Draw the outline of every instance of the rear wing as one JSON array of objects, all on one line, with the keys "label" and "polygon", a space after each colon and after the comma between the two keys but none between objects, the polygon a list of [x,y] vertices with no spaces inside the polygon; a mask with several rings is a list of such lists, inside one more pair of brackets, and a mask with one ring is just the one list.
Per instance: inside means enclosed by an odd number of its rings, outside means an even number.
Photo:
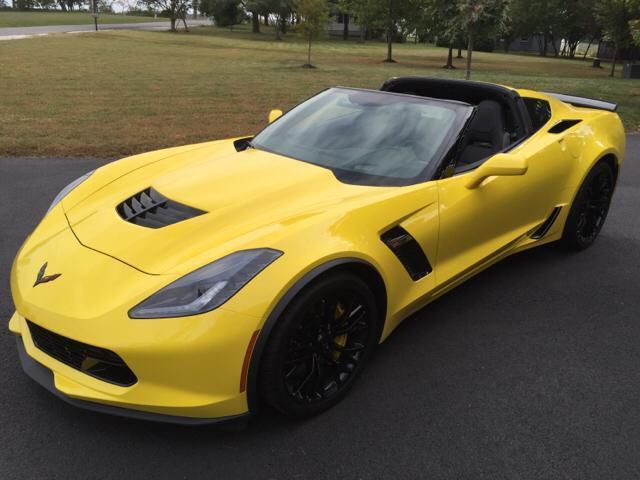
[{"label": "rear wing", "polygon": [[614,112],[617,110],[617,104],[611,102],[583,97],[568,95],[553,93],[545,93],[548,95],[552,96],[561,101],[572,105],[578,107],[596,109]]}]

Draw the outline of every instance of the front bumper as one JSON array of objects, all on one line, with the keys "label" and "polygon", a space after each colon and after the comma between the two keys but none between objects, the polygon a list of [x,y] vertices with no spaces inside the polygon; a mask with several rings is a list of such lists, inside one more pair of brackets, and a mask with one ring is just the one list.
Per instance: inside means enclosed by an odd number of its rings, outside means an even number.
[{"label": "front bumper", "polygon": [[192,426],[218,424],[242,420],[250,415],[247,413],[233,416],[217,418],[208,418],[184,417],[139,411],[72,398],[63,394],[63,393],[56,389],[55,385],[53,372],[37,362],[27,354],[23,343],[19,337],[17,339],[17,345],[20,362],[25,373],[36,382],[64,401],[76,407],[96,412],[141,420]]},{"label": "front bumper", "polygon": [[[228,371],[224,370],[225,365],[213,352],[198,359],[187,353],[180,359],[176,359],[181,369],[199,371],[198,364],[207,363],[218,364],[221,374],[216,375],[215,368],[209,368],[210,376],[199,379],[186,371],[178,378],[174,368],[162,369],[164,359],[159,356],[154,363],[154,352],[144,351],[143,355],[150,360],[146,363],[156,373],[151,377],[138,373],[138,382],[128,388],[108,383],[92,377],[61,362],[41,351],[34,343],[24,318],[16,312],[10,320],[9,329],[16,334],[21,364],[26,374],[60,398],[75,406],[99,412],[140,419],[188,425],[203,425],[238,419],[248,415],[246,392],[240,392],[240,372],[231,364],[226,365]],[[233,385],[231,391],[225,387],[230,378]],[[133,365],[142,365],[134,360]]]}]

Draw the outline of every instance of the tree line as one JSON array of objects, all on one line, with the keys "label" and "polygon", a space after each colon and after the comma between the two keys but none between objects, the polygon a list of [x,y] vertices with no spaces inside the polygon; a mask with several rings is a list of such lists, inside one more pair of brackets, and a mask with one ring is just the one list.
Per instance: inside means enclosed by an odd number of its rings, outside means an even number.
[{"label": "tree line", "polygon": [[473,51],[500,38],[506,52],[513,41],[522,38],[535,38],[540,55],[561,55],[574,58],[579,42],[607,41],[613,46],[613,58],[611,76],[615,76],[615,66],[621,51],[635,45],[640,45],[640,0],[313,0],[201,0],[198,8],[203,14],[213,17],[219,26],[228,26],[246,20],[251,22],[253,32],[259,33],[261,24],[272,24],[277,38],[287,33],[289,28],[305,21],[306,17],[328,21],[328,13],[340,17],[344,28],[343,39],[349,40],[349,21],[357,22],[360,30],[360,42],[370,38],[385,38],[387,46],[386,62],[393,62],[393,43],[406,41],[411,36],[416,41],[435,41],[440,45],[449,47],[446,68],[453,68],[453,50],[458,49],[458,58],[466,48],[466,78],[470,75]]},{"label": "tree line", "polygon": [[[449,48],[446,68],[453,68],[453,50],[458,49],[458,57],[466,50],[466,78],[470,75],[473,51],[493,44],[499,38],[507,52],[511,43],[520,38],[536,39],[540,55],[562,55],[573,58],[580,42],[608,41],[613,49],[611,76],[615,75],[616,62],[621,53],[630,47],[640,45],[640,0],[137,0],[134,8],[162,14],[171,18],[171,29],[192,10],[213,18],[218,26],[231,26],[243,22],[251,22],[253,33],[261,33],[261,25],[271,25],[278,40],[292,29],[301,30],[309,42],[309,62],[312,41],[319,36],[332,16],[340,18],[344,29],[342,38],[349,40],[349,23],[358,23],[361,42],[370,39],[384,39],[386,43],[386,62],[393,62],[393,44],[410,38],[418,42],[433,42]],[[89,0],[12,0],[16,8],[49,8],[55,6],[63,10],[72,10],[85,4]],[[112,0],[96,0],[99,10],[109,9]]]}]

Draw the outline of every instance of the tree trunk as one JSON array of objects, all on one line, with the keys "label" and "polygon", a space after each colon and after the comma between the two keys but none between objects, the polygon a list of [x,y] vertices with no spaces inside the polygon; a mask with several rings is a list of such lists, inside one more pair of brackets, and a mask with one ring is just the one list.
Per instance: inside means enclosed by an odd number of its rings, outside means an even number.
[{"label": "tree trunk", "polygon": [[445,66],[443,66],[443,68],[448,69],[455,69],[452,62],[453,58],[453,48],[452,43],[449,43],[448,53],[447,58],[447,62]]},{"label": "tree trunk", "polygon": [[548,47],[548,37],[546,33],[545,33],[543,37],[543,56],[547,57]]},{"label": "tree trunk", "polygon": [[467,54],[465,74],[465,80],[469,80],[471,75],[471,68],[472,56],[474,45],[474,35],[473,26],[474,25],[470,24],[468,30],[468,43]]},{"label": "tree trunk", "polygon": [[388,0],[388,10],[389,20],[387,28],[387,57],[384,62],[395,63],[392,57],[392,51],[393,29],[393,0]]},{"label": "tree trunk", "polygon": [[349,14],[344,13],[346,14],[343,14],[343,40],[348,40],[349,38],[349,22],[350,18]]},{"label": "tree trunk", "polygon": [[257,12],[253,11],[251,12],[250,12],[252,16],[252,32],[255,33],[260,33],[260,23],[259,18]]},{"label": "tree trunk", "polygon": [[504,38],[503,41],[503,52],[505,53],[509,53],[510,46],[511,42],[510,39],[506,38]]},{"label": "tree trunk", "polygon": [[586,59],[588,52],[593,42],[594,38],[592,37],[589,42],[588,46],[587,47],[584,54],[583,55],[583,59]]},{"label": "tree trunk", "polygon": [[171,16],[170,19],[170,30],[172,31],[176,31],[176,18],[173,16]]},{"label": "tree trunk", "polygon": [[360,43],[364,43],[365,41],[366,30],[364,26],[362,25],[360,25]]},{"label": "tree trunk", "polygon": [[391,63],[395,63],[392,57],[392,35],[390,27],[387,32],[387,56],[385,60],[385,62]]},{"label": "tree trunk", "polygon": [[309,37],[308,42],[308,61],[307,63],[310,68],[312,66],[311,61],[311,46],[312,42],[311,37]]},{"label": "tree trunk", "polygon": [[462,53],[462,48],[460,47],[459,46],[458,51],[456,58],[461,59],[463,58]]},{"label": "tree trunk", "polygon": [[553,35],[549,35],[550,41],[552,46],[554,50],[554,56],[557,57],[558,57],[559,53],[556,45],[554,36]]},{"label": "tree trunk", "polygon": [[265,26],[269,26],[269,24],[268,15],[264,15],[263,18],[264,16],[264,24]]},{"label": "tree trunk", "polygon": [[618,52],[618,44],[619,43],[615,42],[613,59],[612,60],[612,66],[611,71],[609,76],[613,78],[615,75],[616,64]]}]

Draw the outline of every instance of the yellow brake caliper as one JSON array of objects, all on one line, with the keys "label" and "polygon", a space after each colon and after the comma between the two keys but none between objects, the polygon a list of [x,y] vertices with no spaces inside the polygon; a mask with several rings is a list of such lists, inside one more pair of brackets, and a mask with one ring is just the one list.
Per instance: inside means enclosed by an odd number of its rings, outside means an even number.
[{"label": "yellow brake caliper", "polygon": [[[347,335],[346,333],[336,337],[333,339],[336,345],[340,347],[345,347],[347,340]],[[338,320],[345,314],[345,309],[341,303],[336,304],[336,312],[335,310],[334,320]],[[340,352],[335,349],[332,353],[333,360],[337,360],[340,356]]]}]

